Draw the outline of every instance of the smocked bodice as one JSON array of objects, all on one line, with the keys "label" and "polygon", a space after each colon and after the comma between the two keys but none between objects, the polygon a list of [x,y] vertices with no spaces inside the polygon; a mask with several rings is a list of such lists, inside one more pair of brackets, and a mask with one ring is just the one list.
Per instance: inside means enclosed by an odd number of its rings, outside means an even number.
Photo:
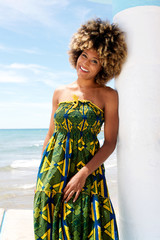
[{"label": "smocked bodice", "polygon": [[102,124],[103,124],[104,120],[104,115],[103,110],[102,110],[97,106],[90,101],[88,100],[79,100],[78,98],[71,101],[65,102],[61,102],[56,112],[54,117],[55,121],[55,131],[69,132],[72,133],[79,131],[82,135],[89,132],[96,135],[100,132]]}]

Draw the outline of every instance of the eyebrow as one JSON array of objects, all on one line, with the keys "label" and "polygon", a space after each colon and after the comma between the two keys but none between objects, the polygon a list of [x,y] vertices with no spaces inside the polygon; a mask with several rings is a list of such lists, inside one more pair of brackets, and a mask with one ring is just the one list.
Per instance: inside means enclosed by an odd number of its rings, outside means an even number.
[{"label": "eyebrow", "polygon": [[[99,61],[99,58],[93,57],[94,58]],[[84,51],[84,53],[88,55],[87,52]]]}]

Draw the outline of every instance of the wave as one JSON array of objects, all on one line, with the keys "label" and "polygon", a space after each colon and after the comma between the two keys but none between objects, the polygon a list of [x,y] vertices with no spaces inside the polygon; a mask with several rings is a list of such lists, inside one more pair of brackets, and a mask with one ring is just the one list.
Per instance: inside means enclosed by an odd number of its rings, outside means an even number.
[{"label": "wave", "polygon": [[[0,171],[8,171],[12,169],[27,168],[38,168],[40,164],[40,160],[36,160],[36,159],[34,160],[16,160],[11,163],[11,165],[0,167]],[[113,168],[117,167],[117,162],[116,164],[114,160],[113,159],[110,163],[110,161],[106,161],[105,163],[105,167],[108,168]]]},{"label": "wave", "polygon": [[21,189],[26,189],[24,190],[30,189],[34,189],[36,185],[35,183],[33,184],[27,184],[21,185],[16,188]]},{"label": "wave", "polygon": [[14,169],[21,168],[37,168],[40,164],[40,160],[38,159],[34,159],[30,160],[16,160],[11,163],[10,167]]},{"label": "wave", "polygon": [[35,147],[39,147],[43,146],[43,143],[36,143],[31,146],[32,148],[32,146]]},{"label": "wave", "polygon": [[39,141],[39,142],[28,144],[23,143],[21,146],[16,146],[17,151],[19,148],[28,149],[33,149],[31,148],[35,149],[38,148],[42,148],[43,146],[44,141]]},{"label": "wave", "polygon": [[30,145],[27,146],[29,147],[39,147],[43,146],[44,142],[44,140],[41,140],[37,141],[35,144],[35,142]]}]

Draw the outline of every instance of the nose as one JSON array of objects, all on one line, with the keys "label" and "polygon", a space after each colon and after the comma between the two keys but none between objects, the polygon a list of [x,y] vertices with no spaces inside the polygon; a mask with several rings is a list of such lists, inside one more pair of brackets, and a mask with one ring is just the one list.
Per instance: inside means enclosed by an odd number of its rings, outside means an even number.
[{"label": "nose", "polygon": [[89,59],[85,59],[84,62],[84,66],[89,66]]}]

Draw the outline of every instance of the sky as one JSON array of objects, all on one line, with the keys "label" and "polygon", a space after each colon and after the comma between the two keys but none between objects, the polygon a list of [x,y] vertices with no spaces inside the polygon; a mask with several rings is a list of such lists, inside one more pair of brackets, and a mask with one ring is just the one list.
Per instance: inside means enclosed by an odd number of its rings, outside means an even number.
[{"label": "sky", "polygon": [[[49,124],[52,107],[52,98],[54,90],[61,85],[68,84],[76,80],[76,71],[71,66],[68,60],[68,56],[67,52],[69,48],[69,43],[72,36],[83,23],[92,18],[99,17],[103,19],[112,22],[112,9],[111,0],[38,0],[0,0],[0,129],[35,128],[48,128]],[[114,81],[109,82],[109,86],[114,87]]]}]

